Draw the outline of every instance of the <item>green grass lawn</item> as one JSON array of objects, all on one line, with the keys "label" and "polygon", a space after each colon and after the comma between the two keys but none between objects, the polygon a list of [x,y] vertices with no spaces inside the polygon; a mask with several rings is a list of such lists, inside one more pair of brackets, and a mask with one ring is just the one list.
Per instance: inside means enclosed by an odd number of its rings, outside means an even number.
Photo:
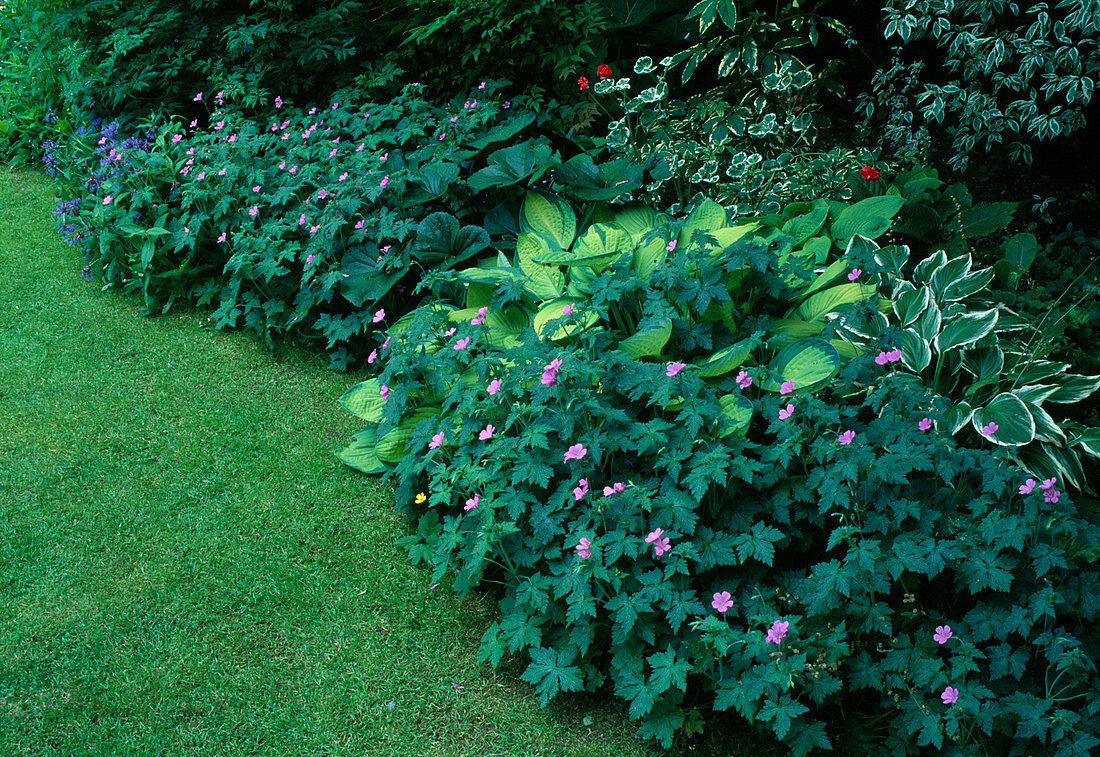
[{"label": "green grass lawn", "polygon": [[393,542],[406,532],[386,486],[340,465],[331,454],[362,424],[339,408],[335,399],[356,379],[325,370],[323,360],[282,347],[273,355],[249,334],[202,331],[197,310],[141,319],[136,299],[103,292],[80,277],[81,255],[53,233],[51,185],[40,173],[0,171],[0,755],[615,755],[621,757],[656,753],[635,738],[616,699],[582,695],[543,711],[514,668],[497,672],[477,662],[477,642],[492,614],[490,599],[459,601],[443,587],[431,588],[428,572],[411,567]]}]

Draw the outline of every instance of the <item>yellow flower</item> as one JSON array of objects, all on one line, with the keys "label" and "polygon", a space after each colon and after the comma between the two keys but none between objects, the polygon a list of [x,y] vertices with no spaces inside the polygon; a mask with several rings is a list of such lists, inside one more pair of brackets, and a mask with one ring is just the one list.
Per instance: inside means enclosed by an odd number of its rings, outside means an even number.
[{"label": "yellow flower", "polygon": [[598,382],[597,389],[597,393],[601,393],[603,392],[602,387],[602,382]]},{"label": "yellow flower", "polygon": [[422,492],[417,494],[414,500],[416,504],[423,504],[426,500],[426,495]]}]

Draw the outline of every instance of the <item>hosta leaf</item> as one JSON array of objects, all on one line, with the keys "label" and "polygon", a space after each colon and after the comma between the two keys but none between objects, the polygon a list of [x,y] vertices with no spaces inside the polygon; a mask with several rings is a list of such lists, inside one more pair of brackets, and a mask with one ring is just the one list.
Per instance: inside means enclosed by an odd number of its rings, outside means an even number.
[{"label": "hosta leaf", "polygon": [[546,238],[559,249],[566,249],[571,246],[576,235],[576,217],[571,205],[556,195],[535,191],[528,191],[524,198],[520,214],[520,222],[522,231],[536,234]]},{"label": "hosta leaf", "polygon": [[573,266],[587,266],[599,270],[623,254],[633,250],[633,241],[629,233],[616,225],[601,223],[592,225],[576,242],[571,250],[553,251],[535,256],[535,262],[546,264]]},{"label": "hosta leaf", "polygon": [[[1051,442],[1061,445],[1067,444],[1067,437],[1060,425],[1038,404],[1024,399],[1024,403],[1032,417],[1035,427],[1035,438],[1040,441]],[[1012,392],[1018,396],[1018,391]]]},{"label": "hosta leaf", "polygon": [[640,246],[635,251],[631,267],[644,278],[648,279],[657,266],[664,262],[668,256],[667,246],[668,242],[661,238],[656,238],[645,244]]},{"label": "hosta leaf", "polygon": [[721,410],[718,420],[718,433],[721,438],[733,434],[744,435],[748,430],[753,413],[753,404],[748,398],[740,394],[728,394],[719,398],[719,403]]},{"label": "hosta leaf", "polygon": [[378,457],[375,450],[377,426],[372,426],[361,430],[354,435],[351,443],[337,453],[337,457],[345,464],[368,474],[376,474],[385,472],[387,468]]},{"label": "hosta leaf", "polygon": [[952,259],[935,269],[929,277],[929,285],[938,302],[943,305],[945,292],[948,287],[961,279],[969,273],[972,266],[972,257],[967,254]]},{"label": "hosta leaf", "polygon": [[618,342],[618,348],[631,357],[636,358],[659,355],[671,336],[672,328],[671,318],[661,317],[650,322],[645,328],[641,328],[632,335]]},{"label": "hosta leaf", "polygon": [[384,462],[396,463],[408,453],[406,444],[418,424],[423,420],[440,414],[441,408],[437,406],[426,406],[417,409],[409,416],[401,420],[397,427],[393,428],[377,440],[375,451],[378,458]]},{"label": "hosta leaf", "polygon": [[706,198],[693,211],[686,220],[677,239],[677,247],[683,247],[687,245],[695,231],[700,230],[712,232],[727,226],[727,218],[725,210],[720,204]]},{"label": "hosta leaf", "polygon": [[933,345],[938,352],[942,353],[951,349],[971,344],[992,332],[997,323],[999,316],[999,310],[995,309],[962,314],[953,318],[944,324],[941,331],[933,338]]},{"label": "hosta leaf", "polygon": [[878,237],[888,229],[893,218],[905,202],[904,198],[892,195],[882,195],[864,199],[844,209],[830,226],[830,233],[840,246],[845,247],[854,235],[858,235],[871,239]]},{"label": "hosta leaf", "polygon": [[934,301],[931,301],[918,318],[912,323],[912,327],[921,337],[930,342],[938,335],[942,324],[942,317],[940,309]]},{"label": "hosta leaf", "polygon": [[900,348],[902,353],[902,362],[912,371],[919,373],[930,364],[932,355],[928,342],[915,331],[911,329],[905,329],[899,335]]},{"label": "hosta leaf", "polygon": [[558,268],[535,262],[535,258],[551,253],[543,236],[532,233],[522,233],[517,237],[516,252],[516,260],[520,270],[528,277],[524,287],[538,300],[544,300],[561,296],[565,284],[565,277]]},{"label": "hosta leaf", "polygon": [[783,382],[793,381],[793,390],[811,392],[823,386],[836,375],[840,366],[840,357],[835,347],[827,341],[819,338],[810,338],[797,341],[783,348],[772,360],[768,366],[769,379],[760,385],[767,391],[779,392]]},{"label": "hosta leaf", "polygon": [[347,410],[366,422],[377,423],[382,422],[382,410],[386,401],[381,395],[381,383],[378,379],[374,378],[359,383],[347,390],[339,399],[340,404]]},{"label": "hosta leaf", "polygon": [[[376,261],[378,252],[376,248],[370,252],[360,248],[345,254],[341,261],[341,270],[344,275],[341,279],[340,292],[347,300],[357,307],[362,307],[366,304],[374,302],[385,296],[396,282],[406,274],[410,266],[410,260],[407,252],[403,257],[403,262],[397,269],[382,269]],[[372,251],[375,257],[371,257]]]},{"label": "hosta leaf", "polygon": [[727,373],[742,365],[752,352],[759,344],[759,338],[754,335],[717,351],[697,365],[696,374],[702,377],[712,377]]},{"label": "hosta leaf", "polygon": [[614,215],[614,222],[629,233],[637,244],[643,236],[656,225],[658,217],[657,212],[645,204],[638,202],[634,202],[619,208]]},{"label": "hosta leaf", "polygon": [[948,285],[941,296],[944,302],[962,300],[986,289],[995,276],[993,268],[984,268],[966,275]]},{"label": "hosta leaf", "polygon": [[878,290],[873,286],[855,283],[847,283],[831,287],[813,295],[803,302],[798,309],[798,315],[807,321],[815,321],[822,320],[826,314],[834,312],[839,308],[875,296]]},{"label": "hosta leaf", "polygon": [[1029,233],[1020,233],[1007,240],[1004,245],[1004,259],[1015,273],[1019,274],[1024,272],[1033,264],[1040,246],[1034,235]]},{"label": "hosta leaf", "polygon": [[973,408],[967,401],[961,401],[948,409],[944,414],[944,420],[946,427],[953,436],[956,433],[971,420],[974,412]]},{"label": "hosta leaf", "polygon": [[[594,325],[599,320],[596,313],[591,307],[585,307],[585,300],[570,298],[557,298],[542,304],[531,323],[540,339],[560,340],[584,331]],[[568,317],[563,313],[565,306],[572,306],[575,311]]]},{"label": "hosta leaf", "polygon": [[1058,387],[1047,399],[1051,402],[1063,404],[1075,403],[1090,396],[1100,388],[1100,376],[1090,376],[1064,373],[1053,377],[1049,380]]},{"label": "hosta leaf", "polygon": [[827,258],[832,246],[832,242],[828,237],[822,236],[807,239],[802,246],[802,250],[809,256],[813,257],[815,265],[823,263]]},{"label": "hosta leaf", "polygon": [[[1002,446],[1027,444],[1034,439],[1036,429],[1034,419],[1023,401],[1012,393],[1004,392],[995,397],[984,407],[975,410],[971,420],[972,427],[990,441]],[[988,428],[988,424],[994,424],[995,428],[992,433],[982,434],[982,428]]]},{"label": "hosta leaf", "polygon": [[910,290],[901,294],[893,304],[893,310],[898,319],[898,325],[902,327],[909,326],[920,316],[931,301],[932,294],[930,289],[926,286],[918,289]]},{"label": "hosta leaf", "polygon": [[828,213],[827,205],[822,204],[806,213],[790,219],[782,226],[782,231],[793,238],[795,246],[800,246],[810,238],[819,233],[824,226]]}]

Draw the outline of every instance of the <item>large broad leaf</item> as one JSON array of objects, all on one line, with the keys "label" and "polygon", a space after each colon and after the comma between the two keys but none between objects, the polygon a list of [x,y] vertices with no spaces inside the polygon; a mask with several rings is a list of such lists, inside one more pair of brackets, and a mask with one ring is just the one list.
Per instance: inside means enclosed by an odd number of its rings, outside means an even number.
[{"label": "large broad leaf", "polygon": [[954,435],[971,420],[974,411],[972,406],[967,401],[961,401],[944,412],[944,423],[950,434]]},{"label": "large broad leaf", "polygon": [[659,355],[671,336],[672,326],[672,319],[662,316],[642,323],[634,334],[618,342],[618,348],[633,358],[638,358]]},{"label": "large broad leaf", "polygon": [[931,290],[927,286],[907,291],[902,293],[893,304],[893,310],[898,319],[898,326],[905,327],[915,322],[932,300]]},{"label": "large broad leaf", "polygon": [[831,225],[830,232],[840,246],[846,247],[850,239],[857,234],[872,240],[888,230],[891,220],[905,203],[904,198],[892,195],[883,195],[865,199],[844,209]]},{"label": "large broad leaf", "polygon": [[779,392],[782,384],[789,381],[793,382],[793,391],[806,391],[811,392],[827,384],[839,371],[841,359],[837,350],[829,341],[818,338],[810,338],[797,341],[783,348],[772,360],[768,366],[769,379],[762,384],[762,388],[768,391]]},{"label": "large broad leaf", "polygon": [[718,376],[729,372],[742,365],[748,358],[761,341],[756,334],[717,351],[697,365],[696,371],[697,375],[704,377]]},{"label": "large broad leaf", "polygon": [[817,236],[806,240],[802,247],[805,252],[813,257],[815,265],[820,265],[826,260],[832,247],[832,242],[827,236]]},{"label": "large broad leaf", "polygon": [[932,342],[935,349],[940,353],[975,342],[992,332],[997,323],[999,316],[999,312],[996,308],[988,310],[962,314],[953,318],[944,324],[941,331],[934,338]]},{"label": "large broad leaf", "polygon": [[699,231],[713,232],[727,226],[726,211],[720,204],[705,198],[692,212],[686,220],[677,239],[677,246],[684,247],[689,243],[694,232]]},{"label": "large broad leaf", "polygon": [[1013,213],[1018,203],[1012,202],[995,202],[993,203],[979,203],[969,208],[965,208],[959,212],[958,221],[962,235],[969,238],[973,238],[987,235],[1005,228],[1011,223]]},{"label": "large broad leaf", "polygon": [[942,314],[936,302],[932,300],[916,320],[911,324],[913,329],[925,339],[930,342],[938,335],[942,324]]},{"label": "large broad leaf", "polygon": [[634,202],[620,208],[615,212],[614,222],[625,230],[630,233],[636,244],[640,242],[641,238],[657,224],[658,218],[657,212],[643,203]]},{"label": "large broad leaf", "polygon": [[587,266],[599,270],[623,254],[631,251],[634,245],[631,234],[614,224],[598,223],[593,225],[577,240],[572,249],[559,252],[552,251],[535,257],[535,262],[546,264],[574,266]]},{"label": "large broad leaf", "polygon": [[782,231],[793,238],[796,246],[801,245],[809,239],[819,233],[824,226],[828,213],[828,207],[824,204],[820,204],[809,212],[791,219],[783,225]]},{"label": "large broad leaf", "polygon": [[486,327],[485,338],[490,347],[499,350],[509,350],[521,345],[520,337],[531,324],[531,314],[526,308],[515,304],[510,304],[499,310],[490,310],[484,321]]},{"label": "large broad leaf", "polygon": [[843,307],[875,296],[878,290],[873,286],[855,283],[846,283],[841,285],[828,288],[813,295],[804,301],[797,310],[798,315],[807,321],[815,322],[823,319],[826,314],[834,312]]},{"label": "large broad leaf", "polygon": [[1016,452],[1018,460],[1028,472],[1038,478],[1056,478],[1062,485],[1090,492],[1078,450],[1074,448],[1062,448],[1052,444],[1032,444]]},{"label": "large broad leaf", "polygon": [[458,220],[452,215],[440,211],[429,215],[418,225],[417,234],[413,251],[416,257],[429,267],[445,263],[449,266],[455,265],[485,249],[489,244],[489,237],[485,230],[478,226],[470,225],[460,228]]},{"label": "large broad leaf", "polygon": [[404,254],[402,263],[397,269],[383,270],[376,260],[380,252],[376,247],[368,253],[367,248],[360,247],[345,254],[341,261],[341,270],[344,275],[341,280],[341,294],[356,307],[361,307],[370,302],[374,302],[385,296],[396,282],[404,276],[411,266],[408,254]]},{"label": "large broad leaf", "polygon": [[[1036,428],[1032,415],[1023,401],[1013,394],[1004,392],[995,397],[984,407],[975,410],[970,422],[976,431],[990,441],[1003,446],[1028,444],[1034,439]],[[991,433],[982,434],[982,429],[995,428]]]},{"label": "large broad leaf", "polygon": [[915,331],[908,328],[899,333],[899,346],[902,353],[902,362],[912,371],[919,373],[930,364],[932,355],[928,342]]},{"label": "large broad leaf", "polygon": [[668,258],[667,241],[661,238],[656,238],[645,244],[638,247],[635,251],[631,267],[646,280],[656,268]]},{"label": "large broad leaf", "polygon": [[491,154],[488,159],[488,166],[472,174],[468,180],[468,185],[476,191],[494,187],[509,186],[529,179],[535,180],[551,167],[560,164],[553,156],[553,151],[548,145],[529,141],[521,144],[499,150]]},{"label": "large broad leaf", "polygon": [[[442,196],[453,183],[458,179],[460,171],[458,165],[448,162],[431,162],[420,168],[417,172],[410,175],[407,189],[412,190],[407,198],[409,202],[418,203],[425,202]],[[420,189],[415,190],[414,185]]]},{"label": "large broad leaf", "polygon": [[718,398],[721,409],[718,420],[718,433],[721,438],[732,434],[743,435],[748,431],[753,412],[753,404],[749,399],[740,394],[729,394]]},{"label": "large broad leaf", "polygon": [[612,200],[620,196],[634,192],[642,184],[643,168],[627,158],[596,165],[588,154],[580,153],[564,163],[554,177],[566,186],[567,193],[582,200],[598,202]]},{"label": "large broad leaf", "polygon": [[1007,240],[1004,245],[1004,259],[1015,273],[1020,274],[1029,269],[1036,257],[1039,247],[1038,241],[1034,235],[1029,233],[1020,233]]},{"label": "large broad leaf", "polygon": [[357,432],[349,445],[337,452],[337,457],[345,464],[368,474],[377,474],[385,472],[387,468],[377,455],[376,450],[376,442],[377,426],[371,426]]},{"label": "large broad leaf", "polygon": [[608,14],[609,18],[606,28],[623,28],[637,25],[650,17],[655,11],[655,0],[600,0],[600,5],[602,5]]},{"label": "large broad leaf", "polygon": [[[535,314],[532,325],[539,339],[560,340],[579,333],[595,325],[598,320],[598,314],[590,307],[584,307],[587,303],[583,300],[572,298],[559,298],[543,304]],[[569,305],[574,309],[571,315],[565,315],[564,309]]]},{"label": "large broad leaf", "polygon": [[[1063,445],[1067,443],[1067,435],[1061,427],[1039,404],[1022,398],[1035,424],[1035,437],[1038,441],[1047,442]],[[1019,391],[1014,390],[1013,394],[1020,396]]]},{"label": "large broad leaf", "polygon": [[417,425],[424,419],[433,417],[441,413],[441,408],[437,406],[426,406],[417,409],[409,416],[401,420],[397,427],[393,428],[377,440],[375,449],[378,457],[382,462],[396,463],[408,453],[407,444]]},{"label": "large broad leaf", "polygon": [[520,214],[520,225],[523,232],[532,232],[545,238],[554,246],[560,249],[566,249],[571,246],[576,235],[576,216],[570,205],[565,200],[555,195],[531,190],[525,195]]},{"label": "large broad leaf", "polygon": [[480,150],[493,144],[510,139],[536,120],[536,114],[528,113],[521,116],[516,116],[497,126],[484,136],[470,143],[470,147]]},{"label": "large broad leaf", "polygon": [[525,287],[537,300],[545,300],[559,297],[562,293],[565,283],[565,277],[558,268],[535,262],[536,257],[549,254],[550,250],[544,238],[532,233],[522,233],[517,237],[516,256],[518,266],[527,277]]},{"label": "large broad leaf", "polygon": [[972,265],[972,258],[970,254],[964,254],[949,260],[942,265],[937,267],[929,276],[929,285],[938,302],[942,302],[944,293],[948,287],[970,273]]},{"label": "large broad leaf", "polygon": [[376,423],[382,422],[383,410],[386,401],[381,395],[381,382],[376,378],[360,382],[346,391],[339,399],[344,408],[365,421]]},{"label": "large broad leaf", "polygon": [[1074,403],[1089,397],[1100,388],[1100,376],[1090,376],[1064,373],[1051,378],[1051,382],[1058,387],[1047,399],[1051,402],[1065,404]]}]

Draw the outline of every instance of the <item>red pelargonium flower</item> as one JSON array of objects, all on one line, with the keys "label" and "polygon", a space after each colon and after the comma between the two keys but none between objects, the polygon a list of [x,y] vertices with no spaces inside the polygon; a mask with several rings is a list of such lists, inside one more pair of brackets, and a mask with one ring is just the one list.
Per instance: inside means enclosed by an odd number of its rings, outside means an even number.
[{"label": "red pelargonium flower", "polygon": [[578,88],[582,91],[586,90],[588,86],[588,81],[587,77],[582,76],[577,79]]},{"label": "red pelargonium flower", "polygon": [[612,69],[606,64],[601,64],[597,69],[597,74],[601,80],[612,76]]},{"label": "red pelargonium flower", "polygon": [[860,170],[860,174],[863,179],[873,182],[879,180],[881,176],[881,172],[873,166],[869,165],[864,165]]}]

